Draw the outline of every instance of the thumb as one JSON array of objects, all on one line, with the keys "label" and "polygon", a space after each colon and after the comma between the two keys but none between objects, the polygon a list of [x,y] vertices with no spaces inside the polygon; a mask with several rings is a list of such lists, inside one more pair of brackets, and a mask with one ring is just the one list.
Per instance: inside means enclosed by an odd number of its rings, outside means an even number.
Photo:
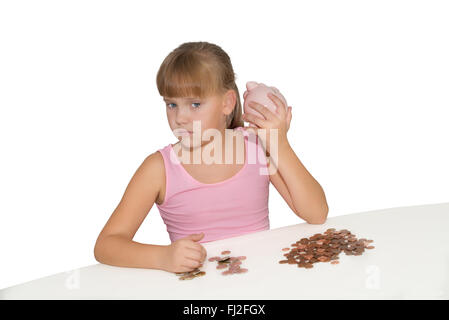
[{"label": "thumb", "polygon": [[201,240],[204,236],[204,234],[202,231],[201,233],[195,234],[191,234],[184,239],[194,240],[192,241],[197,241]]}]

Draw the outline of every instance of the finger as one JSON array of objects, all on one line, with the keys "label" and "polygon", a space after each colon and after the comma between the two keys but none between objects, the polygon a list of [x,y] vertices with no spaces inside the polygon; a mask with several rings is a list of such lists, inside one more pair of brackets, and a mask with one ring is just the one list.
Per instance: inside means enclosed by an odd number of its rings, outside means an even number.
[{"label": "finger", "polygon": [[199,267],[200,265],[201,264],[197,261],[193,260],[187,258],[183,263],[184,264],[180,265],[189,269],[186,271],[190,271]]},{"label": "finger", "polygon": [[248,105],[260,113],[266,118],[264,119],[270,120],[274,118],[275,117],[279,117],[276,115],[269,109],[265,106],[260,104],[253,101],[252,101],[248,103]]},{"label": "finger", "polygon": [[190,244],[186,246],[192,249],[197,250],[199,252],[201,252],[202,248],[204,248],[200,243],[196,242],[190,242],[192,243],[188,243]]},{"label": "finger", "polygon": [[201,253],[196,251],[188,251],[190,252],[186,253],[185,258],[193,260],[199,263],[203,262],[202,261]]},{"label": "finger", "polygon": [[205,248],[203,246],[202,249],[202,262],[204,262],[207,256],[207,252]]},{"label": "finger", "polygon": [[202,266],[203,264],[204,263],[200,260],[192,259],[188,257],[185,257],[185,261],[183,263],[187,264],[192,263],[192,265],[194,268],[198,268]]},{"label": "finger", "polygon": [[177,272],[182,272],[182,273],[194,271],[193,270],[197,268],[187,266],[183,264],[179,266],[182,268]]},{"label": "finger", "polygon": [[275,104],[277,107],[277,112],[283,117],[281,118],[285,118],[286,112],[286,107],[283,101],[277,96],[276,95],[269,92],[267,95]]},{"label": "finger", "polygon": [[202,245],[195,243],[196,245],[193,247],[187,247],[192,250],[194,250],[198,255],[199,253],[199,258],[201,262],[204,261],[207,255],[207,253],[205,249]]},{"label": "finger", "polygon": [[192,268],[197,268],[201,266],[202,265],[202,261],[200,259],[193,257],[189,254],[187,255],[185,255],[182,262],[183,265]]},{"label": "finger", "polygon": [[201,246],[199,249],[195,250],[195,252],[193,253],[198,260],[199,258],[199,262],[202,263],[204,262],[207,256],[207,253],[204,247]]},{"label": "finger", "polygon": [[200,257],[201,253],[201,248],[200,246],[196,246],[192,245],[193,246],[189,246],[185,248],[189,249],[189,252],[193,252],[199,255]]},{"label": "finger", "polygon": [[264,127],[266,123],[266,120],[260,118],[252,114],[246,113],[243,115],[243,119],[247,122],[253,123],[259,127]]},{"label": "finger", "polygon": [[202,245],[195,243],[188,247],[185,247],[190,250],[188,256],[189,257],[195,259],[201,263],[204,261],[207,255],[207,253],[205,249]]}]

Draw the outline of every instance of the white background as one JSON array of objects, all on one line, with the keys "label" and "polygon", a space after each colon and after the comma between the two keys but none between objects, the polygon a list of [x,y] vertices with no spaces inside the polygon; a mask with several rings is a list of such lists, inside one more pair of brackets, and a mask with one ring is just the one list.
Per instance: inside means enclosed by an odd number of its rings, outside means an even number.
[{"label": "white background", "polygon": [[[0,132],[1,136],[0,197],[0,289],[53,274],[97,263],[92,254],[96,238],[120,200],[130,179],[145,157],[170,143],[176,142],[166,119],[165,106],[156,88],[156,73],[166,55],[183,42],[206,41],[220,45],[231,57],[241,96],[247,81],[259,81],[279,88],[293,108],[293,117],[288,138],[298,157],[324,189],[330,209],[329,217],[385,208],[447,202],[449,186],[448,116],[449,100],[449,5],[444,1],[227,1],[93,1],[0,1]],[[144,243],[169,244],[169,237],[155,204],[133,240]],[[270,219],[271,229],[304,222],[292,212],[274,187],[270,186]]]}]

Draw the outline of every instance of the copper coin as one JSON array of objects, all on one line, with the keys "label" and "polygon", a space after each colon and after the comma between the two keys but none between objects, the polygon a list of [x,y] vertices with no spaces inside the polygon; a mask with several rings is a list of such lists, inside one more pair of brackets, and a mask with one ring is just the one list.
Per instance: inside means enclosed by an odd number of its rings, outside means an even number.
[{"label": "copper coin", "polygon": [[338,264],[339,254],[343,252],[347,255],[357,256],[362,254],[366,247],[366,249],[375,247],[367,244],[373,241],[371,240],[368,242],[366,238],[357,239],[356,235],[345,229],[336,231],[334,228],[328,228],[323,234],[317,233],[307,238],[302,238],[292,245],[293,247],[289,253],[285,254],[286,260],[279,261],[280,264],[297,264],[298,267],[311,268],[314,263],[331,261],[332,264]]},{"label": "copper coin", "polygon": [[225,257],[217,261],[220,263],[230,263],[230,257],[228,256],[229,257]]},{"label": "copper coin", "polygon": [[231,268],[228,270],[232,273],[237,273],[238,271],[239,269],[240,271],[240,267],[236,268]]},{"label": "copper coin", "polygon": [[226,251],[222,251],[221,253],[222,255],[226,255],[231,253],[231,251],[227,250]]},{"label": "copper coin", "polygon": [[215,256],[208,259],[208,260],[212,262],[213,261],[217,261],[221,259],[222,259],[222,258],[218,256]]}]

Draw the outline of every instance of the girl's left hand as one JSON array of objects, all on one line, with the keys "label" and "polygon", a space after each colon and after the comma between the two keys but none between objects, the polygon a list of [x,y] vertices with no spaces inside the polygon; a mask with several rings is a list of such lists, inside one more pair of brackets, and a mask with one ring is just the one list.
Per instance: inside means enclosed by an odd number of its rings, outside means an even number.
[{"label": "girl's left hand", "polygon": [[[244,131],[250,131],[258,135],[262,142],[266,152],[270,150],[269,141],[270,143],[270,129],[277,129],[278,135],[278,146],[281,144],[288,143],[287,135],[292,117],[291,111],[293,107],[289,106],[287,110],[284,102],[275,95],[268,92],[267,96],[273,101],[276,106],[276,112],[274,113],[266,107],[253,101],[249,102],[249,105],[265,117],[264,119],[248,113],[243,113],[243,120],[251,123],[257,126],[257,128],[249,127],[244,127]],[[266,134],[260,134],[262,133],[261,129],[265,129]]]}]

